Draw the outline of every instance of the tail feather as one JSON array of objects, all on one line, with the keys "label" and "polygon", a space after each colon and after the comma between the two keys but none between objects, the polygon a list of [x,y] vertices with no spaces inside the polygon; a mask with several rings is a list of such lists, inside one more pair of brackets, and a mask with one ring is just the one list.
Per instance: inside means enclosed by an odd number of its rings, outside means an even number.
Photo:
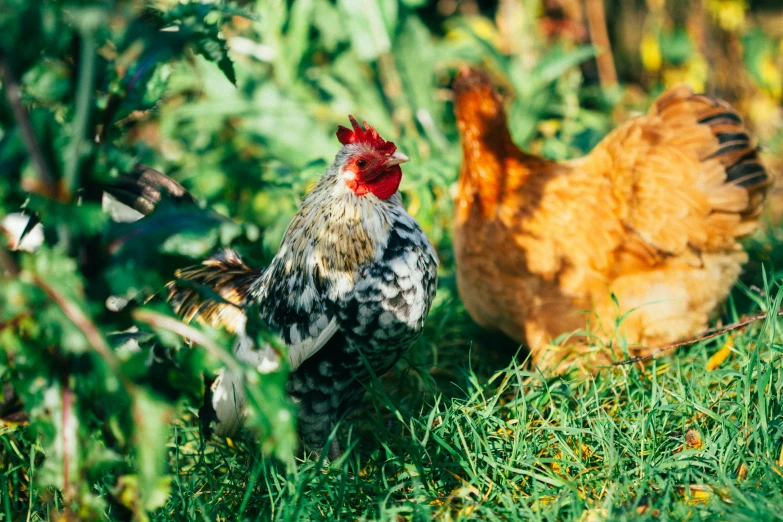
[{"label": "tail feather", "polygon": [[[714,139],[704,141],[706,150],[699,156],[703,164],[715,159],[720,164],[724,172],[722,183],[726,186],[742,187],[747,193],[747,203],[740,213],[744,218],[752,218],[758,215],[766,192],[772,182],[772,177],[759,159],[758,148],[754,143],[740,116],[727,102],[702,94],[694,94],[690,87],[681,85],[672,89],[658,99],[652,111],[665,119],[678,120],[677,115],[684,115],[688,119],[695,117],[695,123],[708,129]],[[680,120],[685,125],[686,121]]]},{"label": "tail feather", "polygon": [[[243,334],[246,321],[244,306],[260,292],[263,270],[249,268],[233,250],[227,249],[207,259],[200,265],[176,272],[177,279],[167,285],[169,300],[176,312],[187,322],[194,320],[213,326],[222,326],[230,332],[238,334],[234,347],[234,352],[238,358],[254,366],[275,367],[279,364],[279,356],[269,345],[256,349],[251,338]],[[211,419],[213,432],[219,436],[232,436],[242,424],[245,413],[246,396],[242,377],[225,367],[213,383],[200,413],[207,427]]]},{"label": "tail feather", "polygon": [[736,240],[753,232],[767,191],[773,178],[760,161],[757,148],[738,114],[726,102],[701,94],[696,94],[685,84],[670,89],[657,99],[647,115],[631,120],[606,137],[590,156],[599,163],[608,155],[610,176],[631,195],[632,210],[627,217],[626,225],[653,247],[668,254],[683,255],[692,247],[700,252],[735,248]]},{"label": "tail feather", "polygon": [[765,190],[772,181],[770,176],[758,158],[758,149],[752,143],[751,138],[744,127],[742,120],[736,112],[726,103],[703,95],[694,95],[692,99],[701,101],[706,105],[712,105],[712,110],[705,111],[707,114],[700,114],[699,124],[708,126],[718,141],[718,149],[710,155],[707,159],[719,159],[726,172],[726,183],[738,185],[743,187],[750,191]]},{"label": "tail feather", "polygon": [[[222,326],[233,333],[243,327],[245,322],[243,308],[260,286],[260,279],[264,271],[248,267],[235,251],[227,249],[208,258],[199,265],[183,269],[176,273],[176,279],[167,284],[168,298],[176,313],[188,322],[195,320],[214,326]],[[103,207],[117,222],[132,222],[150,214],[165,199],[177,205],[197,205],[196,199],[178,183],[164,174],[143,165],[138,165],[132,172],[120,175],[111,185],[105,187]]]},{"label": "tail feather", "polygon": [[243,309],[247,302],[259,293],[261,286],[261,279],[265,271],[248,267],[237,253],[229,248],[207,259],[199,265],[181,270],[176,273],[176,279],[167,285],[169,300],[177,313],[187,322],[194,320],[213,326],[221,326],[232,332],[243,329],[246,319]]},{"label": "tail feather", "polygon": [[[224,328],[230,332],[238,334],[234,346],[235,355],[240,359],[257,367],[271,369],[279,366],[279,356],[270,346],[255,349],[252,339],[243,334],[246,322],[244,307],[260,293],[263,270],[249,268],[237,253],[230,249],[225,249],[203,261],[202,264],[176,271],[176,279],[167,284],[168,300],[177,314],[186,322],[196,320],[207,325]],[[164,198],[176,205],[197,205],[195,198],[177,182],[153,169],[139,164],[131,173],[121,175],[114,183],[104,189],[103,208],[116,222],[133,222],[151,214]],[[217,436],[232,436],[242,424],[246,400],[243,377],[225,368],[219,374],[206,394],[204,403],[199,413],[208,435],[210,422]]]}]

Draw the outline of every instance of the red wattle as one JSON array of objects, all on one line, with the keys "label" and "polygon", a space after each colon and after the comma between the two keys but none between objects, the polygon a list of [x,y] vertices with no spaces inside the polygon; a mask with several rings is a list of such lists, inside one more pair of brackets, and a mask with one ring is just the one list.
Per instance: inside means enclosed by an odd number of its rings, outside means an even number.
[{"label": "red wattle", "polygon": [[371,192],[377,197],[384,200],[389,198],[397,191],[402,179],[402,172],[400,166],[394,166],[389,169],[388,173],[383,174],[377,178],[370,181],[366,181],[365,183],[370,192]]}]

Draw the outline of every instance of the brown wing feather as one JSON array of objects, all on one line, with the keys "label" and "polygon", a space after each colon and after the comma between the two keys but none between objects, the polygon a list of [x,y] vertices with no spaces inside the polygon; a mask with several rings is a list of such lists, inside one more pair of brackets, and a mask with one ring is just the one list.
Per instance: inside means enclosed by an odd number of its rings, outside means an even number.
[{"label": "brown wing feather", "polygon": [[691,247],[701,251],[731,248],[737,239],[753,231],[764,195],[772,180],[762,164],[739,115],[725,102],[703,95],[696,95],[688,86],[680,85],[669,90],[657,100],[647,115],[630,121],[609,135],[583,162],[610,178],[626,191],[631,207],[624,223],[651,245],[667,254],[682,255]]},{"label": "brown wing feather", "polygon": [[228,249],[207,259],[200,265],[177,271],[177,280],[170,282],[167,286],[169,293],[168,297],[176,312],[187,322],[194,320],[213,326],[222,326],[232,333],[245,324],[245,317],[243,307],[259,287],[263,270],[252,269],[245,264],[237,253]]}]

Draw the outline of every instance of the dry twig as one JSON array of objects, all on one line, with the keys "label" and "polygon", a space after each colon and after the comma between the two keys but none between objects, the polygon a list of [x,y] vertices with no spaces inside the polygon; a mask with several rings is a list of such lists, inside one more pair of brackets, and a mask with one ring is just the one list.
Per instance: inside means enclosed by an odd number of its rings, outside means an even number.
[{"label": "dry twig", "polygon": [[[761,313],[731,324],[719,327],[715,327],[705,330],[700,334],[697,337],[661,346],[647,355],[635,357],[616,362],[611,365],[616,366],[623,366],[646,361],[656,357],[662,353],[685,346],[687,346],[717,337],[726,333],[740,329],[754,322],[766,319],[769,316],[765,313]],[[783,311],[780,311],[776,316],[783,316]]]}]

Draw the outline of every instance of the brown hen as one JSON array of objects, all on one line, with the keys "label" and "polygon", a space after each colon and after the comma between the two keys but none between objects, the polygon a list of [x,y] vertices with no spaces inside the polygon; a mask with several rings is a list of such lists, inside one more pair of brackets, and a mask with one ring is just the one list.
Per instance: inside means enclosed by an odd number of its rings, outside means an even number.
[{"label": "brown hen", "polygon": [[651,347],[688,337],[702,330],[731,289],[747,257],[738,239],[753,232],[770,179],[738,114],[725,102],[695,93],[683,84],[665,92],[645,115],[630,120],[612,132],[588,156],[560,163],[524,153],[512,142],[501,101],[484,73],[464,68],[454,82],[455,108],[464,155],[456,202],[455,249],[460,294],[470,315],[483,327],[498,330],[529,347],[534,365],[561,371],[575,364],[589,369],[622,356],[616,339],[627,339],[630,355],[644,355]]}]

